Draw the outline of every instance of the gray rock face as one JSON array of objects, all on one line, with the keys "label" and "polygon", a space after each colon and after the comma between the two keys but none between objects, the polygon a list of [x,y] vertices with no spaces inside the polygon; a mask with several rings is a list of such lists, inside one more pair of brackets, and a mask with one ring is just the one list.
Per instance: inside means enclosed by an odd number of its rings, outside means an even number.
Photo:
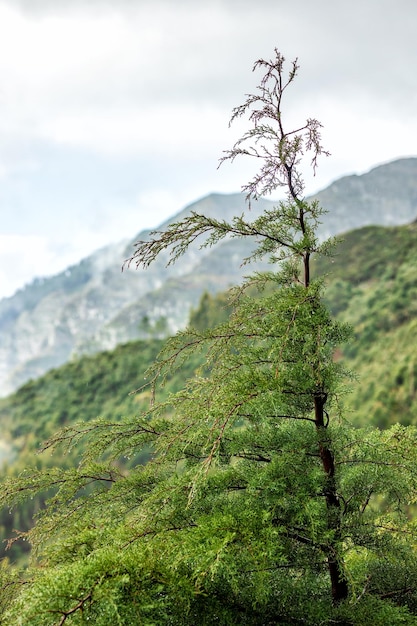
[{"label": "gray rock face", "polygon": [[[251,251],[251,242],[229,239],[211,248],[200,249],[197,243],[173,266],[166,268],[166,258],[161,258],[146,271],[131,269],[121,272],[124,260],[132,255],[134,241],[147,237],[148,231],[140,232],[131,242],[122,242],[106,247],[54,277],[36,280],[13,296],[0,301],[0,395],[6,395],[31,378],[36,378],[51,368],[61,365],[75,355],[113,348],[118,344],[149,334],[149,327],[157,329],[157,319],[165,318],[167,330],[172,333],[186,324],[191,306],[196,306],[202,293],[220,291],[237,282],[250,270],[240,263]],[[350,176],[340,179],[314,197],[330,212],[324,217],[320,232],[322,238],[369,224],[392,225],[410,222],[417,217],[417,159],[409,158],[380,166],[361,176]],[[191,211],[226,219],[246,211],[244,196],[240,194],[212,194],[187,207],[171,220],[180,219]],[[274,206],[271,201],[261,200],[253,206],[248,218],[253,218],[266,207]],[[142,323],[145,317],[148,322],[148,329]]]},{"label": "gray rock face", "polygon": [[320,202],[323,207],[329,211],[323,223],[322,234],[329,236],[336,233],[354,229],[366,225],[382,225],[389,226],[405,224],[414,220],[417,216],[417,158],[411,158],[398,160],[374,168],[370,172],[360,176],[347,176],[335,182],[315,196]]}]

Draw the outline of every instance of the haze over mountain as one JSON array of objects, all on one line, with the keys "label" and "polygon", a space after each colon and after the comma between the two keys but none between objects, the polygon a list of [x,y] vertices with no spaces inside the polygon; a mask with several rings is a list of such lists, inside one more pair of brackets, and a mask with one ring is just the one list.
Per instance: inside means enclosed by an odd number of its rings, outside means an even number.
[{"label": "haze over mountain", "polygon": [[218,159],[234,144],[246,124],[228,127],[231,112],[260,81],[261,72],[251,72],[255,60],[272,56],[276,46],[287,59],[286,69],[298,57],[301,70],[285,101],[286,123],[298,128],[310,116],[323,123],[323,145],[333,156],[321,159],[315,176],[305,167],[308,193],[315,193],[346,174],[366,172],[374,165],[402,156],[416,156],[417,94],[414,61],[417,55],[415,28],[417,5],[412,0],[385,2],[381,11],[381,0],[352,0],[348,3],[260,0],[238,4],[229,0],[191,2],[187,0],[0,0],[0,298],[9,296],[36,276],[49,276],[61,272],[103,246],[160,224],[189,202],[213,190],[229,193],[237,191],[253,170],[253,159],[242,159],[237,167],[226,165],[217,170]]},{"label": "haze over mountain", "polygon": [[[135,236],[131,242],[120,242],[102,249],[56,276],[36,280],[13,296],[0,301],[0,394],[5,395],[29,379],[38,377],[49,369],[63,364],[76,354],[96,352],[133,339],[163,332],[173,332],[186,324],[191,306],[195,308],[202,293],[221,291],[240,280],[249,270],[239,264],[251,252],[251,242],[229,239],[211,248],[200,249],[198,244],[194,245],[185,256],[173,266],[165,268],[166,258],[161,258],[146,271],[131,269],[121,272],[123,261],[132,254],[134,241],[148,236],[149,230]],[[323,238],[365,225],[398,225],[413,221],[417,215],[417,158],[408,158],[379,166],[364,175],[344,177],[314,196],[329,213],[324,217],[319,233]],[[185,208],[169,221],[179,219],[191,210],[225,220],[245,211],[249,220],[273,202],[261,199],[248,214],[242,194],[211,194]]]}]

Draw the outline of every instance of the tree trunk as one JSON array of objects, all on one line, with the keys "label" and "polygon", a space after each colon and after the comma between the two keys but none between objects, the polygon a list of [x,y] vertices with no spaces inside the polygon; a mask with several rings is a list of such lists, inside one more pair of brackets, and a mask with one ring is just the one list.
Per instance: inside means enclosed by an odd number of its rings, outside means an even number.
[{"label": "tree trunk", "polygon": [[314,399],[315,413],[315,421],[319,444],[319,449],[323,470],[326,476],[325,495],[327,510],[327,528],[333,532],[333,539],[326,549],[328,567],[331,583],[332,597],[334,604],[340,603],[348,597],[348,585],[343,570],[343,565],[339,556],[337,544],[340,538],[340,510],[341,506],[336,487],[334,458],[326,431],[327,424],[325,421],[325,405],[327,398],[327,394],[321,393],[316,395]]}]

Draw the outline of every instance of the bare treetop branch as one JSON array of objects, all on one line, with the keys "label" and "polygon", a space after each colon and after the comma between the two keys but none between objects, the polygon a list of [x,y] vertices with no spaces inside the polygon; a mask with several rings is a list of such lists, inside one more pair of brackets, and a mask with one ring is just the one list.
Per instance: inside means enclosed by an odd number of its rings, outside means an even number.
[{"label": "bare treetop branch", "polygon": [[[312,153],[311,166],[315,172],[318,156],[328,154],[322,147],[320,134],[321,124],[312,118],[290,130],[284,128],[282,109],[282,99],[285,91],[295,79],[299,68],[297,59],[292,62],[288,71],[285,71],[285,57],[275,48],[275,57],[271,60],[257,59],[252,70],[263,70],[264,74],[255,94],[247,94],[245,102],[233,109],[230,122],[247,115],[250,127],[221,158],[219,165],[228,160],[232,162],[239,156],[254,157],[259,163],[259,171],[242,187],[250,208],[251,201],[270,194],[278,188],[286,188],[289,204],[288,215],[292,214],[291,205],[296,205],[298,214],[297,227],[301,227],[302,237],[307,235],[305,216],[312,209],[307,207],[303,197],[304,185],[299,166],[302,158],[306,152]],[[138,267],[148,267],[161,253],[169,252],[168,266],[173,263],[199,238],[203,237],[201,247],[213,245],[227,236],[238,237],[252,236],[255,240],[256,250],[250,258],[259,258],[263,254],[269,254],[271,259],[280,254],[279,250],[285,248],[290,255],[296,252],[281,233],[271,238],[263,224],[261,228],[258,221],[250,223],[240,218],[228,222],[193,213],[183,220],[169,225],[165,230],[152,232],[150,240],[136,242],[134,254],[126,261],[125,267],[133,263]],[[313,245],[305,260],[307,264]]]},{"label": "bare treetop branch", "polygon": [[[255,94],[247,94],[243,104],[233,109],[230,124],[238,118],[248,115],[248,120],[254,124],[234,145],[231,149],[226,151],[220,161],[220,165],[227,160],[233,161],[237,156],[262,156],[264,162],[260,171],[252,180],[243,187],[249,201],[271,193],[278,187],[286,187],[289,198],[297,203],[303,199],[304,183],[298,168],[300,161],[305,152],[312,152],[311,165],[315,174],[318,156],[330,154],[321,145],[320,123],[311,117],[296,130],[285,131],[282,119],[282,101],[283,93],[296,77],[299,67],[297,59],[293,61],[286,76],[284,68],[286,58],[275,48],[275,58],[271,60],[257,59],[252,70],[266,69]],[[256,151],[253,147],[253,143],[258,146]]]}]

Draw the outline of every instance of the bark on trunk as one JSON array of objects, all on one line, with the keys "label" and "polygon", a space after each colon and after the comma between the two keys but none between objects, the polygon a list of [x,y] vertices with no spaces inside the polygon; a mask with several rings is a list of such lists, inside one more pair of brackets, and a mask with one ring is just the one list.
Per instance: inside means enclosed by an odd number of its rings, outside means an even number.
[{"label": "bark on trunk", "polygon": [[327,398],[326,394],[322,393],[316,395],[314,399],[315,407],[315,421],[319,444],[319,449],[323,470],[326,476],[325,493],[327,512],[327,528],[333,532],[334,540],[329,544],[327,552],[327,561],[329,574],[331,582],[332,598],[334,603],[337,604],[348,598],[348,585],[343,570],[343,566],[339,557],[337,544],[340,538],[340,512],[341,506],[337,491],[335,477],[335,468],[333,452],[330,447],[330,443],[326,435],[325,409],[325,405]]}]

